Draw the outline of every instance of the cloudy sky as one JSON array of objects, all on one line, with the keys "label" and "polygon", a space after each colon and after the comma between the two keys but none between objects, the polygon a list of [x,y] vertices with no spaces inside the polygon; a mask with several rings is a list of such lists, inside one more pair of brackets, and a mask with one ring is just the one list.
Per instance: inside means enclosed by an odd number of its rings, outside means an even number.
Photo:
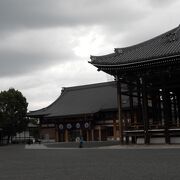
[{"label": "cloudy sky", "polygon": [[179,25],[180,21],[180,0],[0,0],[0,91],[7,90],[12,87],[21,91],[26,98],[29,104],[28,110],[35,110],[46,106],[53,102],[60,94],[62,87],[66,87],[107,81],[112,79],[102,72],[97,72],[96,68],[88,63],[90,55],[102,55],[112,53],[115,48],[129,46],[149,39],[155,36],[165,32]]}]

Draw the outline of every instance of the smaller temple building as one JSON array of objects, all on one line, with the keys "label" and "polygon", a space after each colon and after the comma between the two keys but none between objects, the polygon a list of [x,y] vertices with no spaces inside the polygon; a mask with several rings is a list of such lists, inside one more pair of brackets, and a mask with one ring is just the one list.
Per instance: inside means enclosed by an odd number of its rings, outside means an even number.
[{"label": "smaller temple building", "polygon": [[[40,122],[40,134],[41,138],[48,141],[65,142],[71,141],[75,141],[77,137],[82,137],[86,141],[95,141],[118,140],[119,138],[118,110],[117,109],[117,86],[116,82],[106,82],[102,83],[80,86],[63,88],[61,94],[57,100],[47,107],[36,111],[29,112],[28,116],[32,118],[38,118]],[[123,110],[124,114],[127,114],[129,107],[129,101],[128,96],[124,95],[122,98]],[[125,84],[124,87],[125,90]]]}]

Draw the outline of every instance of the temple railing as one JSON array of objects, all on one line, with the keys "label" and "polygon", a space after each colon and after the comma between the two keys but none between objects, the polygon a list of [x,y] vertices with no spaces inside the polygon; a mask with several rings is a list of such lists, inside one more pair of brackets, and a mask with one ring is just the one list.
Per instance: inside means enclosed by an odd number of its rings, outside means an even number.
[{"label": "temple railing", "polygon": [[[124,125],[124,130],[143,130],[144,128],[144,124],[140,123],[136,123],[134,124],[129,124],[125,126]],[[165,125],[161,123],[153,123],[148,125],[149,129],[148,127],[149,130],[158,129],[165,129]],[[170,123],[169,126],[168,130],[169,129],[175,129],[179,128],[180,130],[180,124],[178,123]]]}]

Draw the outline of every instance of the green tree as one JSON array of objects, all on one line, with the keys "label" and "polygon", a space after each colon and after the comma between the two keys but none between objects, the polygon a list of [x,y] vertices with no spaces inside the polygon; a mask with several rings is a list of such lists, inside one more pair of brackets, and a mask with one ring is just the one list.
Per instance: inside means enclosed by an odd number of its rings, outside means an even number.
[{"label": "green tree", "polygon": [[7,91],[1,91],[0,94],[0,126],[3,130],[3,135],[9,136],[8,137],[8,143],[10,139],[11,138],[16,135],[17,132],[21,132],[25,130],[27,128],[28,120],[26,117],[28,103],[26,102],[26,98],[23,96],[21,92],[12,88]]}]

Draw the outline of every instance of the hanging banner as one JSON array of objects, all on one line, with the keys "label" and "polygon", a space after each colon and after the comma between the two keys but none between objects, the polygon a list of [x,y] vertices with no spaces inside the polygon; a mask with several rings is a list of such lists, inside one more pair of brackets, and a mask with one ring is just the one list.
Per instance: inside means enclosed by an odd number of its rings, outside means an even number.
[{"label": "hanging banner", "polygon": [[59,124],[59,129],[62,130],[64,129],[64,125],[63,124]]},{"label": "hanging banner", "polygon": [[81,126],[80,123],[76,123],[76,127],[78,130]]},{"label": "hanging banner", "polygon": [[84,125],[85,128],[89,128],[89,123],[87,121]]},{"label": "hanging banner", "polygon": [[68,130],[77,129],[86,129],[90,128],[90,123],[88,122],[74,122],[72,123],[60,123],[58,127],[59,127],[59,130],[63,130],[68,129]]},{"label": "hanging banner", "polygon": [[71,129],[72,128],[72,124],[69,123],[66,125],[67,129]]}]

